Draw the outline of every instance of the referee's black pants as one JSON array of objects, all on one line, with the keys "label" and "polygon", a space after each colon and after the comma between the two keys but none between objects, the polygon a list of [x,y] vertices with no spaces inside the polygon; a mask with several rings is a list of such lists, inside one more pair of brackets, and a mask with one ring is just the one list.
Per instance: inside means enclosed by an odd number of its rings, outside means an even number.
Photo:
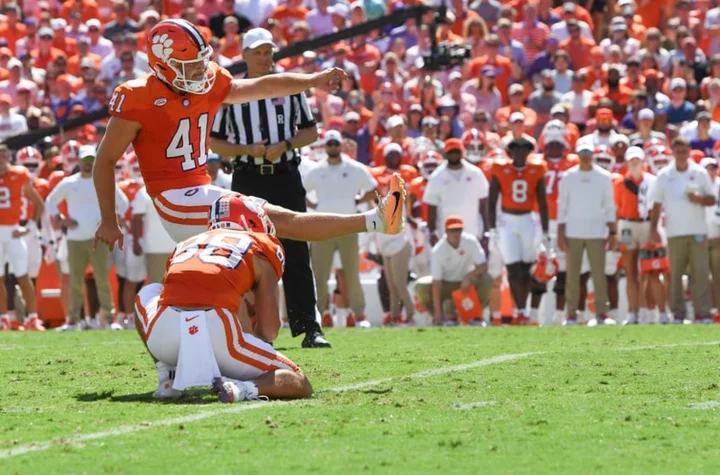
[{"label": "referee's black pants", "polygon": [[[283,276],[283,282],[286,304],[286,310],[291,331],[293,336],[321,330],[316,320],[316,301],[313,274],[311,269],[308,243],[281,238],[285,251],[285,268]],[[300,174],[295,166],[289,172],[270,175],[264,175],[239,169],[233,173],[231,190],[264,199],[270,203],[298,212],[306,212],[306,193],[302,183]]]}]

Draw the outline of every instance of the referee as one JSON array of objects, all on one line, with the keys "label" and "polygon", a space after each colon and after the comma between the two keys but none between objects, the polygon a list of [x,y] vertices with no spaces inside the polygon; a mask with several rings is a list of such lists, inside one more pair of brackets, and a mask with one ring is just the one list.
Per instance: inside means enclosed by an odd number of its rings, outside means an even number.
[{"label": "referee", "polygon": [[[306,212],[305,192],[298,169],[301,157],[298,148],[314,143],[318,137],[316,122],[309,108],[304,93],[289,96],[256,101],[223,107],[215,118],[211,134],[211,149],[223,156],[235,156],[231,190],[265,199],[270,203],[301,212]],[[313,275],[310,264],[308,243],[282,239],[286,254],[286,263],[283,278],[287,313],[293,337],[305,333],[302,346],[306,348],[330,347],[316,320],[316,302]],[[273,73],[273,54],[277,49],[270,32],[261,28],[248,30],[243,39],[243,57],[247,65],[247,78],[255,78]]]}]

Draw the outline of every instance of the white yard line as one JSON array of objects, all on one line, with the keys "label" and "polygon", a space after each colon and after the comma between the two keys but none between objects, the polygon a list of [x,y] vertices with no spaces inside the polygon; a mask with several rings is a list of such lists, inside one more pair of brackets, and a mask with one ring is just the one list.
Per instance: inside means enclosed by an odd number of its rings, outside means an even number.
[{"label": "white yard line", "polygon": [[390,382],[399,379],[417,379],[456,372],[465,371],[476,368],[510,361],[544,353],[545,352],[531,352],[527,353],[500,355],[469,363],[452,366],[438,368],[421,371],[407,376],[396,378],[386,378],[350,385],[327,389],[325,392],[342,392],[353,391]]},{"label": "white yard line", "polygon": [[713,409],[720,406],[720,401],[704,401],[706,402],[695,403],[689,404],[688,408],[693,409],[704,410]]},{"label": "white yard line", "polygon": [[[13,448],[0,450],[0,459],[9,458],[35,452],[43,451],[61,445],[69,445],[133,433],[153,428],[194,422],[215,417],[221,415],[236,413],[264,408],[268,408],[293,404],[315,404],[313,400],[307,401],[279,401],[256,403],[243,403],[238,405],[175,418],[142,423],[135,425],[119,427],[105,431],[84,434],[80,434],[48,441],[25,444]],[[364,382],[353,385],[331,388],[322,392],[341,392],[355,390],[399,380],[424,378],[472,369],[485,366],[502,363],[539,354],[538,352],[517,354],[500,355],[469,363],[426,370],[409,375],[396,378],[387,378]]]},{"label": "white yard line", "polygon": [[694,342],[680,343],[666,344],[656,345],[642,346],[628,347],[616,348],[615,351],[631,351],[650,350],[659,349],[680,347],[701,346],[711,346],[720,345],[720,341],[709,341],[707,342]]},{"label": "white yard line", "polygon": [[461,404],[456,404],[450,407],[459,410],[470,410],[476,408],[491,406],[497,403],[494,401],[479,401],[475,402]]}]

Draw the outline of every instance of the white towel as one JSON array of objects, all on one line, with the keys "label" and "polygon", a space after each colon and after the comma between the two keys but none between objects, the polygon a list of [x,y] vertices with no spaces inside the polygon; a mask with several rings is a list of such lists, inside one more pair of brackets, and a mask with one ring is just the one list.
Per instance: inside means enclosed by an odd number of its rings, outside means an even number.
[{"label": "white towel", "polygon": [[180,390],[195,386],[207,386],[212,384],[212,379],[221,375],[213,350],[206,319],[206,314],[204,310],[180,312],[181,327],[180,347],[176,372],[173,389]]}]

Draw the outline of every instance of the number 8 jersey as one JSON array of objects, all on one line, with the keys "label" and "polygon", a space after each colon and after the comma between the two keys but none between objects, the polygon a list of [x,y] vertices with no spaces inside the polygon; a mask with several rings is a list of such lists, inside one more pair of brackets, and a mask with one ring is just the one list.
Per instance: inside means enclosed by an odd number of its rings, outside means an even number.
[{"label": "number 8 jersey", "polygon": [[141,129],[132,143],[148,193],[153,198],[164,191],[209,184],[211,180],[206,171],[208,141],[213,118],[230,91],[232,77],[229,72],[212,61],[209,66],[214,72],[216,79],[210,91],[205,94],[177,94],[154,75],[129,81],[116,87],[109,104],[110,115],[140,123]]},{"label": "number 8 jersey", "polygon": [[221,229],[203,233],[180,243],[168,259],[167,271],[159,301],[159,305],[192,308],[224,308],[235,314],[238,310],[241,297],[253,287],[255,280],[254,257],[258,256],[270,262],[277,273],[278,281],[282,275],[284,266],[284,250],[278,239],[274,235]]},{"label": "number 8 jersey", "polygon": [[537,200],[537,186],[540,181],[544,181],[546,169],[545,165],[542,161],[535,158],[528,157],[526,164],[521,170],[514,166],[511,160],[499,160],[494,163],[492,168],[491,173],[497,180],[500,187],[500,191],[502,198],[502,208],[514,210],[520,212],[531,212],[536,208]]}]

